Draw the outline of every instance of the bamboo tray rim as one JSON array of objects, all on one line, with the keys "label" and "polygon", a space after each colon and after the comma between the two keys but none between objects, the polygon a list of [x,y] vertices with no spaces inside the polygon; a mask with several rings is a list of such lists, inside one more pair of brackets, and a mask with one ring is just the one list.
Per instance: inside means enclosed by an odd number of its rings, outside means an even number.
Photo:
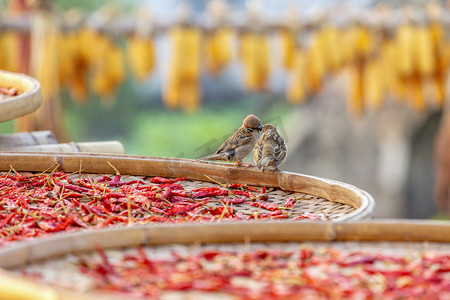
[{"label": "bamboo tray rim", "polygon": [[198,243],[205,244],[248,242],[304,242],[311,241],[334,242],[356,241],[363,242],[427,242],[450,243],[450,221],[407,220],[393,219],[371,221],[355,221],[343,223],[326,222],[266,221],[258,223],[241,223],[237,222],[206,224],[197,223],[185,224],[147,224],[96,229],[91,229],[55,235],[47,238],[15,242],[0,248],[0,268],[11,268],[29,263],[63,255],[93,251],[98,246],[107,249],[140,246],[151,246],[173,244],[191,244]]},{"label": "bamboo tray rim", "polygon": [[[27,86],[27,90],[16,96],[12,96],[0,101],[0,122],[11,120],[15,118],[20,117],[35,111],[39,108],[42,102],[41,93],[41,86],[38,80],[26,74],[10,72],[8,71],[0,70],[0,85],[5,78],[13,82],[19,82],[22,84]],[[16,88],[18,87],[13,85],[12,87]],[[18,89],[23,91],[23,88]]]},{"label": "bamboo tray rim", "polygon": [[53,165],[59,165],[58,170],[66,172],[75,172],[80,170],[84,173],[115,174],[114,170],[109,163],[115,166],[121,174],[134,175],[173,177],[185,177],[192,180],[211,181],[205,174],[220,182],[234,182],[260,186],[277,187],[287,191],[301,192],[324,198],[329,201],[343,203],[355,207],[354,211],[336,218],[335,222],[355,220],[373,216],[375,205],[375,201],[369,193],[350,184],[329,179],[296,173],[282,171],[278,172],[263,172],[254,168],[237,167],[233,164],[177,158],[128,155],[129,154],[94,154],[90,153],[2,152],[0,156],[0,171],[9,171],[12,165],[16,171],[34,171],[41,172]]}]

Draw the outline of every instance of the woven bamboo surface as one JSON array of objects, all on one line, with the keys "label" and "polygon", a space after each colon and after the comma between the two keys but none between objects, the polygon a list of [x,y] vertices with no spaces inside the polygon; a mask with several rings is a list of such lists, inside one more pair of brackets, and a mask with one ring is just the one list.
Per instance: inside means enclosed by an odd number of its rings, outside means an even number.
[{"label": "woven bamboo surface", "polygon": [[[284,191],[278,188],[269,188],[266,192],[268,200],[263,202],[273,203],[282,208],[289,197],[293,197],[297,200],[294,206],[294,209],[286,210],[290,215],[290,219],[303,215],[308,213],[318,215],[321,220],[328,220],[332,221],[342,219],[346,215],[354,212],[357,208],[342,203],[329,201],[324,198],[304,193]],[[216,183],[196,180],[184,180],[176,183],[181,184],[185,190],[190,191],[194,189],[205,187],[217,187],[222,188],[222,186]],[[263,209],[251,206],[244,203],[233,205],[234,209],[241,212],[245,215],[251,216],[255,212],[262,213],[267,211]],[[129,176],[125,175],[122,181],[140,180],[149,184],[152,177],[138,176]],[[218,197],[211,197],[209,206],[222,207],[220,200],[231,196],[220,196]],[[93,181],[105,174],[82,174],[82,178],[89,176]],[[77,173],[70,177],[75,178],[80,176]],[[260,187],[254,187],[260,190]]]},{"label": "woven bamboo surface", "polygon": [[0,122],[11,120],[28,114],[39,108],[41,104],[41,92],[40,83],[32,77],[23,74],[19,74],[0,70],[0,87],[16,88],[20,95],[8,97],[0,100]]},{"label": "woven bamboo surface", "polygon": [[373,215],[375,203],[370,194],[349,184],[321,178],[287,172],[263,172],[254,168],[239,167],[230,164],[183,159],[152,157],[113,154],[109,155],[104,154],[28,153],[6,153],[0,153],[0,171],[9,171],[11,167],[20,172],[27,171],[41,172],[56,164],[59,171],[63,171],[68,173],[81,171],[86,174],[115,174],[111,164],[123,175],[139,176],[184,177],[193,181],[194,186],[205,185],[212,181],[222,183],[241,183],[259,187],[263,186],[276,189],[270,195],[276,203],[283,205],[287,196],[293,194],[299,198],[300,203],[295,207],[300,212],[309,212],[323,215],[323,219],[337,221],[345,221],[369,218]]},{"label": "woven bamboo surface", "polygon": [[[330,246],[345,251],[359,250],[372,251],[379,253],[412,256],[420,256],[422,252],[433,251],[446,255],[450,253],[450,222],[386,220],[382,221],[363,221],[343,223],[320,222],[316,223],[281,223],[277,222],[261,223],[190,225],[186,226],[174,225],[149,226],[145,225],[122,228],[80,232],[58,236],[47,239],[18,243],[0,250],[0,266],[8,268],[20,273],[24,268],[31,272],[45,269],[46,284],[30,281],[15,273],[8,271],[0,271],[0,296],[8,295],[10,299],[37,299],[32,297],[42,296],[39,299],[120,299],[109,296],[78,292],[89,290],[92,284],[78,272],[74,266],[78,256],[92,257],[96,245],[106,249],[106,253],[114,259],[119,259],[129,251],[135,251],[135,246],[144,246],[149,255],[167,255],[168,251],[175,250],[181,253],[190,253],[206,249],[245,251],[259,249],[274,249],[293,250],[306,246],[317,248]],[[60,288],[55,288],[56,283],[78,289],[77,294]],[[16,288],[16,294],[10,290]]]}]

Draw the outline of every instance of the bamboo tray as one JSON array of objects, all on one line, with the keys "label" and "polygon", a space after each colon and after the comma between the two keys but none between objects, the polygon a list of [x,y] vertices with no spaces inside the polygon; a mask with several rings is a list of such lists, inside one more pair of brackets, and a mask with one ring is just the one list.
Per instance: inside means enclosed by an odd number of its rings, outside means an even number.
[{"label": "bamboo tray", "polygon": [[0,87],[14,87],[19,91],[19,95],[5,98],[7,99],[0,100],[0,122],[11,120],[28,114],[36,110],[40,107],[42,99],[41,98],[41,90],[40,83],[35,79],[29,76],[0,70]]},{"label": "bamboo tray", "polygon": [[123,175],[129,175],[143,179],[149,176],[174,177],[185,177],[189,180],[186,184],[192,187],[206,186],[211,185],[211,180],[222,183],[243,183],[255,186],[263,186],[277,188],[269,196],[269,200],[281,205],[291,195],[300,197],[299,210],[305,212],[322,214],[326,220],[331,220],[336,222],[372,218],[375,204],[372,197],[366,192],[348,184],[321,178],[286,172],[262,172],[254,168],[237,167],[232,164],[199,161],[186,159],[135,156],[114,154],[89,154],[79,153],[75,154],[29,153],[6,153],[0,153],[0,171],[9,171],[11,167],[20,172],[42,172],[52,166],[58,165],[58,170],[68,173],[81,171],[85,174],[114,174],[113,166]]},{"label": "bamboo tray", "polygon": [[[98,245],[107,251],[126,252],[131,247],[143,246],[152,253],[163,252],[186,246],[185,251],[190,251],[194,248],[204,247],[240,249],[251,247],[255,249],[277,248],[282,249],[292,249],[304,245],[312,247],[323,247],[332,246],[345,251],[355,249],[369,249],[383,253],[419,251],[419,256],[422,251],[432,250],[448,255],[450,251],[450,222],[440,221],[416,221],[386,220],[382,221],[360,221],[344,223],[321,222],[311,223],[299,223],[295,222],[246,223],[209,224],[171,225],[150,226],[146,225],[81,232],[57,236],[47,239],[16,243],[11,246],[0,249],[0,268],[16,269],[15,273],[5,270],[0,272],[0,299],[121,299],[113,296],[93,292],[79,293],[25,279],[17,273],[21,268],[54,269],[53,276],[61,280],[68,280],[67,276],[71,276],[69,269],[74,260],[74,255],[90,255]],[[187,299],[179,295],[176,299]],[[75,284],[76,278],[69,282]]]}]

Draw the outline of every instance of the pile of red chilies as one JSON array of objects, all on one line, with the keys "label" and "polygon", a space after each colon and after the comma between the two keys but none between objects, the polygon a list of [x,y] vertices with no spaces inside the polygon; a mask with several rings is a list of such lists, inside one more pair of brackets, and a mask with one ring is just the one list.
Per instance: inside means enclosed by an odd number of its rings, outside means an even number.
[{"label": "pile of red chilies", "polygon": [[10,96],[14,96],[18,95],[18,90],[16,88],[12,88],[0,87],[0,94],[2,94]]},{"label": "pile of red chilies", "polygon": [[103,291],[125,293],[136,296],[158,299],[164,291],[194,291],[227,293],[242,299],[434,299],[450,299],[450,254],[426,253],[409,257],[359,251],[340,251],[334,248],[328,248],[324,251],[305,248],[295,251],[286,251],[275,249],[256,250],[249,252],[206,250],[196,254],[180,255],[174,251],[169,259],[154,259],[149,257],[143,249],[138,248],[137,254],[126,255],[118,263],[112,263],[102,249],[98,249],[100,260],[80,260],[79,265],[80,271],[94,279],[97,289]]},{"label": "pile of red chilies", "polygon": [[[216,187],[204,187],[186,191],[179,182],[186,178],[167,179],[160,177],[153,177],[150,184],[139,180],[121,181],[121,175],[99,177],[96,181],[86,176],[71,180],[68,174],[61,172],[45,174],[31,174],[23,175],[11,172],[0,176],[0,244],[6,241],[20,240],[44,235],[55,232],[76,230],[82,228],[99,228],[114,224],[130,224],[154,222],[174,223],[199,221],[200,222],[213,222],[230,220],[272,219],[289,218],[288,210],[294,208],[295,198],[288,198],[284,206],[280,207],[270,202],[263,202],[268,199],[263,187],[259,193],[257,189],[241,184],[230,184],[226,188]],[[243,203],[262,209],[250,215],[246,215],[232,207]],[[307,214],[290,219],[318,219],[315,214]]]}]

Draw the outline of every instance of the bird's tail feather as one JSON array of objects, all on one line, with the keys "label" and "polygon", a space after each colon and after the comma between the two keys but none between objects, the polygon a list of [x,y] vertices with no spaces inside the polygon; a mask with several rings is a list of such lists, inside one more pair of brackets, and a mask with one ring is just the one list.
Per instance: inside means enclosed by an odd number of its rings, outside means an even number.
[{"label": "bird's tail feather", "polygon": [[224,160],[224,155],[222,154],[211,154],[213,155],[204,156],[197,159],[198,160]]}]

